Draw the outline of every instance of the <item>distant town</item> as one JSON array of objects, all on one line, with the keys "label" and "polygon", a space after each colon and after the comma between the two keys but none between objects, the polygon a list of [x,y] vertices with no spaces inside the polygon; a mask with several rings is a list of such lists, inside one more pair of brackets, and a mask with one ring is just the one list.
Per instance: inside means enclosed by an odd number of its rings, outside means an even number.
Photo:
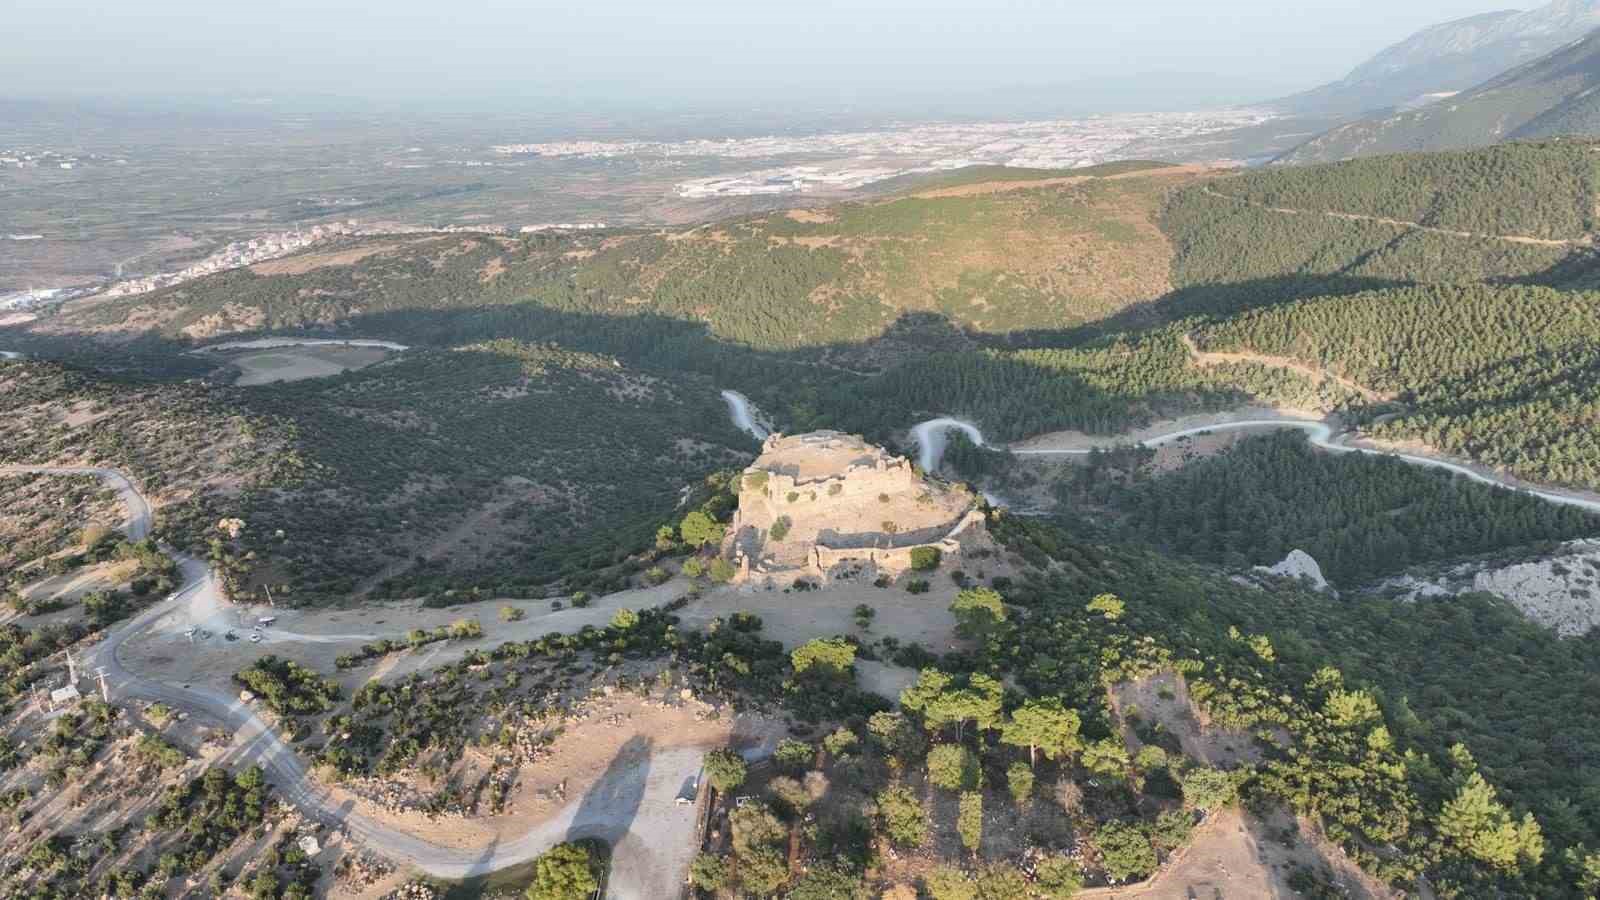
[{"label": "distant town", "polygon": [[[179,270],[130,278],[103,285],[28,290],[0,295],[0,311],[16,312],[54,305],[72,299],[96,294],[109,297],[131,296],[169,287],[212,274],[279,258],[336,238],[351,236],[410,234],[482,233],[523,234],[551,231],[588,231],[609,227],[603,222],[543,223],[517,226],[471,225],[436,227],[395,224],[365,225],[354,219],[270,234],[250,240],[234,242],[198,261]],[[39,239],[40,235],[14,235],[6,235],[11,240]]]},{"label": "distant town", "polygon": [[1178,140],[1257,125],[1275,117],[1264,110],[1243,108],[1200,112],[1127,114],[1032,122],[933,124],[891,130],[718,140],[704,139],[670,142],[628,141],[616,142],[582,141],[505,144],[490,148],[497,154],[564,158],[683,157],[762,160],[813,156],[815,162],[732,173],[683,181],[674,186],[678,197],[693,199],[771,194],[848,191],[896,177],[986,165],[1046,169],[1071,169],[1132,157],[1134,149],[1153,140]]}]

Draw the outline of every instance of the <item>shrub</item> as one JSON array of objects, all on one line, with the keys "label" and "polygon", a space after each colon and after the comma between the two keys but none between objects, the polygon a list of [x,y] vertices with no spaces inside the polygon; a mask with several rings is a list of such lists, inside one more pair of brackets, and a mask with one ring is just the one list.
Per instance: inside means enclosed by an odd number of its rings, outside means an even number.
[{"label": "shrub", "polygon": [[1003,599],[999,593],[989,588],[968,588],[960,591],[949,609],[957,621],[957,633],[964,638],[984,639],[1006,621],[1006,613]]},{"label": "shrub", "polygon": [[822,676],[840,678],[848,675],[855,660],[857,646],[841,638],[813,638],[791,652],[791,661],[796,674],[802,674],[814,671]]},{"label": "shrub", "polygon": [[483,633],[482,625],[475,619],[459,619],[452,622],[448,627],[448,635],[455,639],[468,639],[481,637]]},{"label": "shrub", "polygon": [[934,747],[929,753],[926,761],[929,779],[936,786],[949,790],[970,790],[977,787],[980,772],[977,757],[965,747],[957,744],[941,744]]},{"label": "shrub", "polygon": [[812,866],[785,895],[786,900],[845,900],[858,896],[862,885],[862,877],[836,862],[827,862]]},{"label": "shrub", "polygon": [[915,547],[910,554],[910,561],[913,569],[919,571],[928,571],[938,568],[942,558],[942,553],[937,547]]},{"label": "shrub", "polygon": [[924,888],[933,900],[976,900],[977,894],[976,887],[965,873],[958,869],[947,866],[939,866],[924,877]]},{"label": "shrub", "polygon": [[912,579],[907,582],[906,587],[907,592],[913,594],[922,594],[928,592],[931,586],[927,580],[919,579]]},{"label": "shrub", "polygon": [[875,616],[875,610],[871,607],[865,604],[859,604],[853,609],[853,614],[856,625],[863,630],[868,630]]},{"label": "shrub", "polygon": [[747,773],[747,766],[742,756],[732,749],[717,749],[706,754],[704,765],[707,777],[714,788],[719,792],[724,794],[737,788],[744,783]]},{"label": "shrub", "polygon": [[779,743],[774,753],[774,762],[781,770],[793,773],[797,773],[806,769],[811,763],[814,757],[814,750],[810,744],[792,739],[786,738]]},{"label": "shrub", "polygon": [[841,726],[824,738],[823,747],[828,754],[836,758],[841,757],[859,745],[859,738],[856,733],[842,726]]},{"label": "shrub", "polygon": [[704,562],[699,557],[690,557],[683,562],[682,569],[683,574],[691,578],[696,578],[701,576],[705,570]]},{"label": "shrub", "polygon": [[1035,868],[1035,889],[1043,900],[1069,900],[1082,889],[1082,878],[1076,862],[1069,857],[1057,856],[1047,858],[1038,862]]},{"label": "shrub", "polygon": [[592,602],[592,597],[587,591],[576,591],[570,596],[570,601],[573,608],[587,608]]},{"label": "shrub", "polygon": [[1158,769],[1165,768],[1168,764],[1167,754],[1161,747],[1152,744],[1148,744],[1140,748],[1134,759],[1134,765],[1142,772],[1152,772]]},{"label": "shrub", "polygon": [[893,844],[902,849],[911,849],[921,846],[927,838],[928,823],[926,814],[919,799],[911,789],[902,785],[892,785],[877,796],[877,815],[880,826]]},{"label": "shrub", "polygon": [[1125,603],[1114,594],[1105,593],[1095,596],[1086,607],[1087,612],[1100,612],[1108,620],[1115,621],[1121,618],[1125,611]]},{"label": "shrub", "polygon": [[1112,821],[1100,827],[1093,836],[1093,843],[1100,852],[1103,867],[1109,879],[1114,883],[1143,878],[1153,872],[1157,865],[1155,850],[1143,828],[1137,824]]},{"label": "shrub", "polygon": [[557,845],[538,858],[533,882],[526,891],[527,900],[586,900],[599,889],[600,863],[596,853],[586,844],[571,842]]},{"label": "shrub", "polygon": [[639,622],[639,614],[627,608],[621,608],[616,611],[611,618],[610,623],[611,627],[624,631],[633,629]]},{"label": "shrub", "polygon": [[1169,851],[1178,848],[1187,842],[1193,830],[1194,824],[1192,813],[1185,810],[1174,809],[1165,811],[1159,814],[1150,829],[1150,838],[1153,845],[1160,849]]},{"label": "shrub", "polygon": [[770,538],[775,541],[783,541],[791,529],[791,520],[786,516],[780,516],[772,525],[769,531]]},{"label": "shrub", "polygon": [[715,892],[728,885],[728,862],[721,856],[711,853],[701,852],[693,861],[690,868],[690,881],[695,887],[708,892]]},{"label": "shrub", "polygon": [[977,853],[981,842],[983,810],[982,794],[976,791],[967,791],[960,795],[957,827],[962,843],[970,852]]},{"label": "shrub", "polygon": [[976,885],[978,900],[1029,900],[1031,894],[1028,883],[1023,873],[1014,866],[1000,861],[983,867],[977,874]]},{"label": "shrub", "polygon": [[726,583],[734,577],[736,570],[732,563],[721,557],[717,557],[710,563],[709,572],[710,578],[714,581],[720,583]]},{"label": "shrub", "polygon": [[1212,811],[1232,805],[1237,796],[1237,779],[1232,774],[1213,768],[1198,766],[1182,774],[1180,781],[1185,803],[1191,807],[1205,811]]},{"label": "shrub", "polygon": [[269,655],[258,660],[251,666],[235,675],[234,680],[259,696],[275,712],[281,715],[299,715],[323,712],[331,708],[340,695],[337,684],[323,678],[315,672],[292,661]]},{"label": "shrub", "polygon": [[724,526],[718,523],[703,511],[696,510],[687,514],[679,526],[679,534],[685,544],[697,548],[721,541],[724,533]]},{"label": "shrub", "polygon": [[525,616],[524,610],[510,605],[502,605],[499,610],[499,616],[502,621],[509,622],[521,621]]},{"label": "shrub", "polygon": [[1019,761],[1011,764],[1007,770],[1007,779],[1008,789],[1014,801],[1020,806],[1024,804],[1031,798],[1035,781],[1034,773],[1028,765]]}]

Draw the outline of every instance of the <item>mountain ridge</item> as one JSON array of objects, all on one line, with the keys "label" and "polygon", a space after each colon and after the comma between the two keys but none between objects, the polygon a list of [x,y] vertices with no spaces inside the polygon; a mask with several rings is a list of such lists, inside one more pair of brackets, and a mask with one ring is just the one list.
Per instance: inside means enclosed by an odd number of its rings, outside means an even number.
[{"label": "mountain ridge", "polygon": [[1280,157],[1279,163],[1319,163],[1385,153],[1465,149],[1510,141],[1593,134],[1600,126],[1600,28],[1539,58],[1501,73],[1442,102],[1350,122],[1314,138]]},{"label": "mountain ridge", "polygon": [[1333,114],[1353,116],[1404,105],[1425,96],[1467,89],[1521,64],[1540,58],[1600,25],[1600,0],[1558,0],[1527,11],[1506,10],[1484,13],[1429,26],[1388,47],[1351,70],[1343,79],[1274,101],[1267,105],[1294,114]]}]

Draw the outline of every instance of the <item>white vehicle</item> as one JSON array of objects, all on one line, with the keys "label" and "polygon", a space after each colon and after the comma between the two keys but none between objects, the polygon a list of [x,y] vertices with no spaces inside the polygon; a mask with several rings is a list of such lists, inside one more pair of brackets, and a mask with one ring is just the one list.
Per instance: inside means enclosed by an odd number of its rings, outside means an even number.
[{"label": "white vehicle", "polygon": [[257,625],[261,627],[269,626],[275,622],[277,617],[275,616],[266,616],[258,619]]},{"label": "white vehicle", "polygon": [[258,633],[253,633],[250,637],[250,641],[253,643],[259,643],[262,639],[262,635]]}]

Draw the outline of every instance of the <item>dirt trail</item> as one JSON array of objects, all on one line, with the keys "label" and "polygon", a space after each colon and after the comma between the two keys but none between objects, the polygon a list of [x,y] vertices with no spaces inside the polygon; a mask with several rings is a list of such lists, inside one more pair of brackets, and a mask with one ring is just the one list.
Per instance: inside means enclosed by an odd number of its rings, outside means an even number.
[{"label": "dirt trail", "polygon": [[1304,376],[1319,384],[1332,382],[1361,396],[1369,402],[1386,402],[1395,400],[1397,395],[1373,390],[1349,379],[1322,368],[1316,367],[1292,358],[1253,353],[1205,351],[1200,350],[1190,335],[1186,334],[1182,338],[1183,344],[1195,365],[1202,367],[1238,363],[1253,363],[1272,368],[1288,370]]},{"label": "dirt trail", "polygon": [[1347,221],[1364,221],[1455,237],[1485,239],[1518,244],[1555,247],[1596,247],[1595,236],[1589,235],[1575,239],[1547,239],[1521,235],[1504,235],[1472,232],[1428,226],[1420,223],[1377,216],[1324,210],[1309,210],[1272,206],[1259,202],[1220,193],[1208,186],[1201,189],[1205,195],[1286,215],[1319,215]]},{"label": "dirt trail", "polygon": [[1107,181],[1146,177],[1175,177],[1205,174],[1216,170],[1216,167],[1206,164],[1188,164],[1163,168],[1145,169],[1111,175],[1074,175],[1053,177],[1034,180],[998,181],[981,182],[927,190],[913,193],[908,196],[920,199],[931,199],[976,196],[1038,188],[1066,186],[1092,181]]},{"label": "dirt trail", "polygon": [[[674,839],[693,824],[694,810],[677,804],[675,797],[683,784],[700,770],[700,747],[672,748],[618,761],[584,797],[567,803],[558,813],[515,839],[471,849],[449,847],[355,811],[311,776],[301,758],[256,711],[230,693],[193,683],[168,682],[138,674],[125,666],[124,644],[154,627],[158,621],[185,608],[207,610],[223,606],[218,578],[205,562],[163,545],[162,550],[177,562],[184,585],[165,599],[108,630],[102,640],[83,655],[87,668],[104,667],[117,700],[157,701],[219,723],[235,737],[224,761],[236,765],[260,764],[283,798],[309,818],[357,837],[374,850],[434,876],[455,879],[474,876],[533,859],[559,841],[594,835],[614,843],[613,871],[607,897],[670,896],[681,883],[693,849],[692,841]],[[151,509],[146,499],[123,473],[101,467],[0,467],[0,472],[96,475],[119,492],[130,513],[123,530],[131,537],[144,538],[151,530]],[[622,805],[610,801],[619,790],[630,800]],[[764,742],[752,751],[758,756],[771,750]]]}]

